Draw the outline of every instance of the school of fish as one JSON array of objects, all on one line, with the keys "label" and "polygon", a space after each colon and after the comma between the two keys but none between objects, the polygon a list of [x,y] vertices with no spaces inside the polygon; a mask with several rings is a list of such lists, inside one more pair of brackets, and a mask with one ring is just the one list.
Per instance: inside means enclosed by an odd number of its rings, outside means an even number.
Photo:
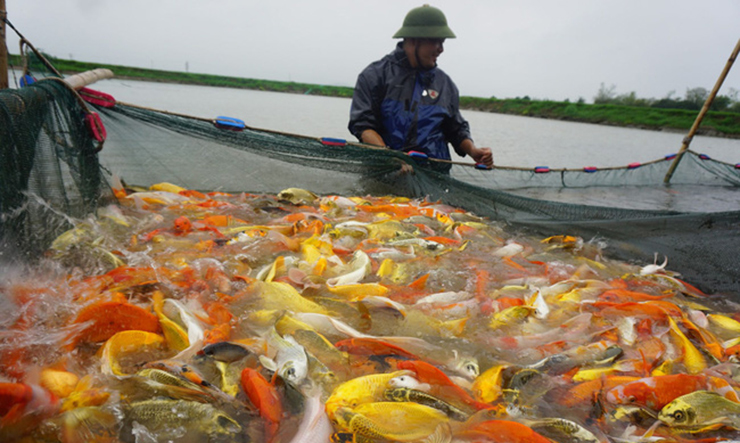
[{"label": "school of fish", "polygon": [[702,292],[666,268],[667,258],[642,265],[609,259],[604,243],[563,234],[541,239],[453,207],[417,198],[321,196],[293,187],[274,195],[203,193],[163,182],[147,189],[114,189],[118,203],[103,207],[57,238],[37,267],[4,272],[0,285],[0,442],[86,442],[428,442],[563,443],[580,442],[714,442],[740,439],[740,308],[734,301]]}]

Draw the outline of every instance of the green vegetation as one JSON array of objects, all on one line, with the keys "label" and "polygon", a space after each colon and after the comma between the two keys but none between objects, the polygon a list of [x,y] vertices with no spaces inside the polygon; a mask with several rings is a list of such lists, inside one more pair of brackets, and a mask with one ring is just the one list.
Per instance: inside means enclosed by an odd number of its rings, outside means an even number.
[{"label": "green vegetation", "polygon": [[[67,60],[54,57],[45,54],[45,56],[58,71],[67,74],[77,73],[99,68],[106,68],[114,72],[116,78],[122,78],[151,81],[246,89],[342,97],[352,97],[353,88],[347,87],[332,86],[242,78],[217,75],[167,71],[96,63]],[[12,65],[21,65],[20,56],[10,54],[9,61]]]},{"label": "green vegetation", "polygon": [[[635,92],[616,95],[616,85],[612,85],[608,88],[602,82],[600,88],[594,99],[594,104],[612,104],[641,107],[648,107],[677,109],[700,110],[709,96],[710,91],[702,87],[691,88],[687,90],[684,98],[674,98],[675,91],[669,92],[665,97],[660,99],[646,98],[638,98]],[[740,113],[740,91],[730,87],[727,95],[718,94],[714,98],[709,109],[713,111],[727,111]]]},{"label": "green vegetation", "polygon": [[[636,99],[635,92],[616,96],[613,85],[608,89],[602,85],[594,100],[594,104],[588,104],[582,99],[575,103],[567,101],[533,100],[527,97],[510,99],[483,98],[464,96],[460,100],[460,107],[465,109],[524,116],[657,130],[689,131],[708,93],[704,88],[687,89],[687,97],[683,100],[673,99],[670,93],[665,99]],[[235,88],[341,97],[351,97],[354,89],[345,87],[241,78],[216,75],[178,72],[74,61],[47,56],[50,62],[60,71],[66,74],[76,73],[98,68],[109,68],[119,78]],[[724,111],[709,111],[702,121],[698,134],[736,138],[740,138],[740,103],[737,99],[737,91],[732,91],[731,96],[718,96],[716,108]],[[20,56],[10,55],[10,63],[17,66],[21,64]]]},{"label": "green vegetation", "polygon": [[[503,100],[468,97],[461,97],[461,108],[507,114],[572,121],[658,130],[671,129],[688,131],[696,118],[697,112],[692,110],[649,107],[640,107],[611,104],[593,104],[517,99],[507,99]],[[708,111],[698,131],[699,134],[740,138],[740,113]]]}]

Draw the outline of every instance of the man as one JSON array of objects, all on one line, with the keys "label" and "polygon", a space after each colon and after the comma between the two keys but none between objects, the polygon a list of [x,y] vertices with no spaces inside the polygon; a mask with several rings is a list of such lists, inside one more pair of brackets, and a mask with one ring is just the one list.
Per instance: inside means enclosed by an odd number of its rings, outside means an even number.
[{"label": "man", "polygon": [[468,123],[459,113],[459,92],[452,80],[437,65],[437,59],[443,51],[443,45],[446,38],[455,38],[441,10],[425,4],[412,10],[406,15],[402,27],[392,38],[403,38],[394,51],[382,59],[371,64],[360,73],[354,91],[350,115],[349,129],[361,142],[403,151],[420,151],[435,159],[451,160],[448,143],[452,145],[460,156],[470,155],[475,162],[490,167],[494,164],[490,148],[477,148],[472,140]]}]

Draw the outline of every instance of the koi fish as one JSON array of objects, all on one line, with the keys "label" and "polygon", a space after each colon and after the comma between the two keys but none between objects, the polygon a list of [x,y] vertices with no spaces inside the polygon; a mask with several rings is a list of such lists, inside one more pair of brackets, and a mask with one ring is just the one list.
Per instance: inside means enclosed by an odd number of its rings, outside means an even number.
[{"label": "koi fish", "polygon": [[455,437],[466,439],[482,439],[489,442],[498,443],[551,443],[551,440],[536,432],[528,426],[514,421],[506,420],[489,420],[473,424],[464,428],[460,431],[454,434]]},{"label": "koi fish", "polygon": [[93,303],[82,309],[74,320],[76,324],[88,324],[84,329],[71,337],[70,347],[74,349],[80,342],[99,342],[107,340],[117,333],[126,330],[139,330],[153,333],[160,331],[159,322],[156,316],[143,308],[124,301],[107,301],[109,302]]},{"label": "koi fish", "polygon": [[258,372],[252,368],[246,367],[241,374],[241,382],[243,389],[250,401],[257,409],[264,422],[265,440],[269,442],[275,438],[280,423],[283,418],[283,413],[282,402],[276,389]]},{"label": "koi fish", "polygon": [[181,438],[183,429],[188,437],[205,440],[232,437],[242,431],[241,425],[230,416],[209,404],[182,400],[160,399],[154,399],[131,403],[126,410],[126,420],[130,423],[138,422],[160,438],[168,439]]},{"label": "koi fish", "polygon": [[119,376],[127,375],[121,362],[125,359],[131,359],[134,354],[146,355],[150,359],[152,354],[156,355],[157,351],[162,351],[164,347],[165,341],[162,336],[149,332],[137,330],[120,331],[107,340],[102,350],[102,363],[101,372],[105,374]]},{"label": "koi fish", "polygon": [[295,205],[310,205],[319,198],[317,195],[311,192],[304,189],[296,188],[288,188],[279,192],[277,195],[278,200],[286,201],[291,203]]},{"label": "koi fish", "polygon": [[672,427],[688,428],[693,427],[702,427],[719,423],[728,425],[736,429],[740,429],[740,403],[731,401],[716,393],[700,390],[677,398],[662,408],[658,416],[662,422]]},{"label": "koi fish", "polygon": [[717,377],[712,377],[702,374],[690,375],[692,374],[675,374],[643,378],[614,387],[606,391],[605,399],[611,404],[643,406],[656,410],[660,410],[669,403],[680,396],[699,390],[714,390],[721,391],[723,395],[727,395],[729,400],[738,401],[737,395],[727,382]]},{"label": "koi fish", "polygon": [[297,388],[305,381],[308,374],[308,357],[305,350],[290,334],[282,338],[273,327],[267,341],[268,347],[274,349],[275,353],[274,360],[264,355],[259,357],[260,361],[265,368],[274,372],[284,380]]},{"label": "koi fish", "polygon": [[370,259],[366,253],[360,250],[355,252],[352,260],[347,265],[349,272],[329,279],[325,282],[329,286],[340,286],[344,285],[355,284],[364,279],[367,274],[371,271]]},{"label": "koi fish", "polygon": [[25,435],[44,420],[57,412],[59,406],[58,399],[47,390],[38,385],[21,383],[0,383],[0,438],[4,441],[13,441]]},{"label": "koi fish", "polygon": [[407,375],[412,375],[413,371],[402,370],[389,373],[373,374],[359,377],[346,381],[335,388],[325,404],[326,410],[330,419],[334,420],[337,412],[341,408],[346,408],[352,410],[361,404],[383,400],[383,394],[388,387],[391,380],[397,377]]},{"label": "koi fish", "polygon": [[408,442],[415,441],[425,438],[434,433],[438,426],[450,420],[443,412],[430,407],[411,402],[373,402],[361,404],[352,409],[344,407],[339,408],[335,415],[337,424],[340,428],[368,438]]},{"label": "koi fish", "polygon": [[489,405],[480,402],[475,399],[466,391],[455,383],[440,369],[422,360],[399,361],[396,366],[402,370],[410,370],[420,382],[430,385],[430,393],[467,411],[475,411],[483,409],[489,409]]},{"label": "koi fish", "polygon": [[118,435],[121,427],[118,418],[111,412],[95,406],[88,406],[70,410],[65,412],[61,415],[61,430],[62,440],[66,443],[114,443],[118,442]]}]

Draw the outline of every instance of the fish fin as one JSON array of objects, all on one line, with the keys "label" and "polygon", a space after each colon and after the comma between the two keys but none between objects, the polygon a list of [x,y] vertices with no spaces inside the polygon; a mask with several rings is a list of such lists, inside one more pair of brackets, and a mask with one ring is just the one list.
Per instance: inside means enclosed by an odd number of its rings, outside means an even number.
[{"label": "fish fin", "polygon": [[277,372],[278,368],[276,362],[268,357],[264,356],[259,356],[259,360],[263,367],[267,369],[272,372]]},{"label": "fish fin", "polygon": [[336,330],[341,333],[354,338],[361,338],[368,337],[368,335],[362,333],[353,328],[347,324],[334,318],[330,316],[328,318],[329,321]]},{"label": "fish fin", "polygon": [[452,429],[449,423],[442,423],[438,425],[433,433],[423,439],[419,440],[420,442],[425,443],[450,443],[452,440]]}]

